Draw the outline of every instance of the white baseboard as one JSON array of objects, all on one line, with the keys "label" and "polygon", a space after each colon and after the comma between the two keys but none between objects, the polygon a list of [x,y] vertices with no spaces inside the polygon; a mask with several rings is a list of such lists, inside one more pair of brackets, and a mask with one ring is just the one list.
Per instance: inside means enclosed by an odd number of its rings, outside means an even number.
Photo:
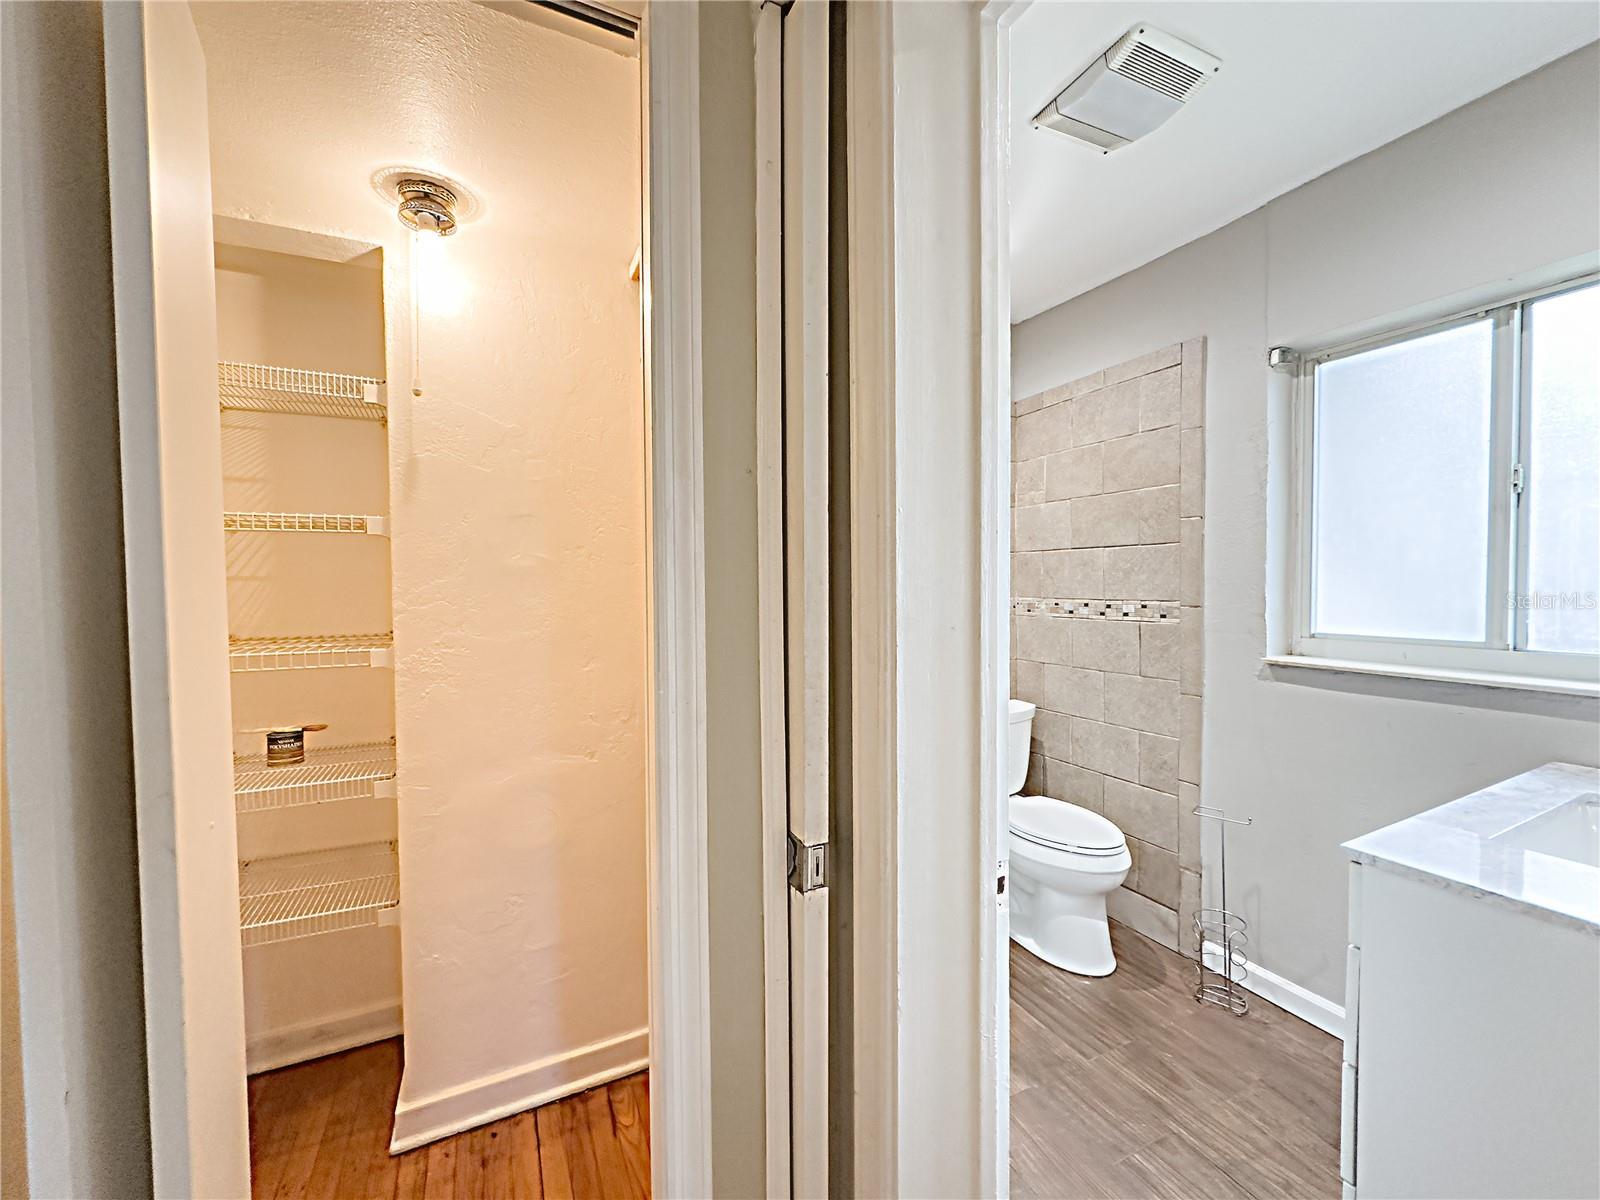
[{"label": "white baseboard", "polygon": [[1167,949],[1180,953],[1179,926],[1176,911],[1159,904],[1123,885],[1109,894],[1107,908],[1110,919],[1124,925]]},{"label": "white baseboard", "polygon": [[[1243,985],[1246,989],[1335,1037],[1344,1038],[1345,1012],[1343,1007],[1255,963],[1246,961]],[[1207,965],[1215,967],[1221,963],[1221,950],[1215,943],[1207,942],[1204,948]]]},{"label": "white baseboard", "polygon": [[268,1031],[250,1037],[247,1042],[247,1073],[255,1074],[397,1036],[402,1033],[402,1009],[398,1001],[347,1013],[333,1017]]},{"label": "white baseboard", "polygon": [[396,1110],[390,1151],[392,1155],[545,1104],[640,1070],[648,1066],[649,1040],[647,1027],[411,1100],[401,1099]]}]

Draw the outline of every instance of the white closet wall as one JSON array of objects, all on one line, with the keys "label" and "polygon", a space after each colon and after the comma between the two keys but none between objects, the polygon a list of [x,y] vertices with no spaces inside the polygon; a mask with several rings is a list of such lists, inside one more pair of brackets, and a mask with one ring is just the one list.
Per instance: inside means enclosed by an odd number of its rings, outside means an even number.
[{"label": "white closet wall", "polygon": [[[339,263],[219,244],[216,251],[219,354],[228,361],[382,378],[385,373],[381,257],[375,250],[350,263]],[[400,1030],[399,939],[391,928],[368,927],[245,947],[244,958],[247,1035],[252,1071]],[[226,538],[230,634],[258,637],[390,632],[389,538],[364,534],[232,532]],[[389,509],[386,428],[382,421],[229,410],[222,412],[224,505],[229,512],[386,515]],[[269,725],[326,722],[329,730],[306,735],[308,748],[389,742],[394,732],[393,673],[385,668],[232,672],[233,726],[236,731]],[[256,859],[395,839],[395,800],[381,797],[259,808],[246,799],[238,816],[240,858]],[[262,754],[263,736],[235,733],[235,755]],[[267,778],[281,781],[288,768],[277,768]]]}]

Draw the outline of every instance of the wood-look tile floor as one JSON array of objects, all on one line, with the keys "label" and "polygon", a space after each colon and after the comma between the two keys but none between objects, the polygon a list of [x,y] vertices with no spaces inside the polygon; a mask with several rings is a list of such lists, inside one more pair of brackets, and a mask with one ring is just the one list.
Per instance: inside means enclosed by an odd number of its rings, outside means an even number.
[{"label": "wood-look tile floor", "polygon": [[647,1075],[643,1072],[393,1157],[387,1153],[401,1069],[401,1042],[394,1039],[252,1077],[249,1082],[252,1200],[542,1200],[649,1200],[649,1104]]},{"label": "wood-look tile floor", "polygon": [[1340,1044],[1320,1030],[1253,996],[1249,1013],[1241,1018],[1192,1000],[1193,963],[1117,924],[1111,926],[1119,968],[1105,979],[1086,979],[1056,969],[1011,945],[1011,1196],[1057,1200],[1127,1200],[1291,1197],[1295,1200],[1339,1196],[1338,1160]]}]

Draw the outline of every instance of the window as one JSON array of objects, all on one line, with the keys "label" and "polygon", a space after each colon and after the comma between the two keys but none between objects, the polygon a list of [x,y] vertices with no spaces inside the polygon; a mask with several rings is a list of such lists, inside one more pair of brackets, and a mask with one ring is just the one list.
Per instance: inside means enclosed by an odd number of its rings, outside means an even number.
[{"label": "window", "polygon": [[1434,325],[1305,357],[1298,368],[1298,533],[1295,655],[1412,673],[1566,681],[1576,690],[1593,690],[1600,675],[1600,285],[1591,279]]}]

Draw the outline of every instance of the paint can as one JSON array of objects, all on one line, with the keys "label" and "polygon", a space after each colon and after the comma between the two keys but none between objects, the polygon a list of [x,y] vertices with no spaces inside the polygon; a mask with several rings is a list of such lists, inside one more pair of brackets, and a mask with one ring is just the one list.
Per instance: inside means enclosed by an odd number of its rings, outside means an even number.
[{"label": "paint can", "polygon": [[327,724],[308,724],[310,725],[272,727],[249,731],[266,734],[266,758],[268,767],[277,767],[302,764],[305,760],[305,734],[309,731],[319,731],[327,729]]}]

